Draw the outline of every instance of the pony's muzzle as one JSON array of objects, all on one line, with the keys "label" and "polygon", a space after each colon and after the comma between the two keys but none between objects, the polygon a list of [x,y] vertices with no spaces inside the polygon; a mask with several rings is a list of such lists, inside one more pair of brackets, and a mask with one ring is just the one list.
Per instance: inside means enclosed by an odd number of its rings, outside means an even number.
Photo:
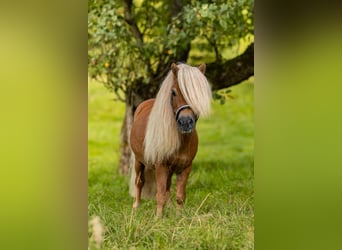
[{"label": "pony's muzzle", "polygon": [[177,119],[177,123],[179,131],[184,134],[185,133],[190,133],[194,130],[196,122],[196,120],[191,116],[181,116]]}]

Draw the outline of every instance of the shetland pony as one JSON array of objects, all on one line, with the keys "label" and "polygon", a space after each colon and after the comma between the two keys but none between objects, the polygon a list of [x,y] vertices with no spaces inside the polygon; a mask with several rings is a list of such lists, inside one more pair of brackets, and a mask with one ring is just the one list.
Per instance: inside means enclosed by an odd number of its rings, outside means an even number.
[{"label": "shetland pony", "polygon": [[170,188],[172,175],[176,173],[176,200],[178,208],[182,208],[185,200],[186,192],[186,183],[192,168],[192,162],[197,152],[198,144],[198,139],[195,126],[198,118],[209,114],[212,94],[209,83],[204,75],[206,66],[203,64],[197,68],[184,64],[172,64],[171,69],[161,86],[156,98],[147,100],[140,104],[136,110],[130,136],[130,145],[134,155],[133,159],[134,161],[131,173],[130,191],[132,196],[135,196],[134,208],[138,208],[141,197],[146,198],[151,198],[156,194],[157,211],[156,212],[157,216],[161,216],[164,204],[171,200]]}]

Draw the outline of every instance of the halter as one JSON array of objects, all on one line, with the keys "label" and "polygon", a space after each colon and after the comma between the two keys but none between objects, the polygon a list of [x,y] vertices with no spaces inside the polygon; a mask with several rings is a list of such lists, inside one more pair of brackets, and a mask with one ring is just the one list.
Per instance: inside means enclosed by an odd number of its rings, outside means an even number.
[{"label": "halter", "polygon": [[[191,109],[193,111],[190,106],[191,105],[183,105],[179,107],[175,113],[175,117],[177,121],[178,119],[178,118],[180,114],[181,111],[185,109]],[[199,120],[198,119],[198,117],[195,113],[195,121]]]}]

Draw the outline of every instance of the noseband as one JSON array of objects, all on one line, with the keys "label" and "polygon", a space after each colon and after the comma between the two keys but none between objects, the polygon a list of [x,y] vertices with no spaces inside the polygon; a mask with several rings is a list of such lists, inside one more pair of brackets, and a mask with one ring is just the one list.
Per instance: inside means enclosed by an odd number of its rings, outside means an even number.
[{"label": "noseband", "polygon": [[[193,111],[190,106],[191,105],[183,105],[179,107],[175,113],[175,117],[177,121],[179,116],[180,114],[180,112],[185,109],[191,109]],[[198,117],[194,112],[195,116],[195,121],[199,120],[198,119]]]}]

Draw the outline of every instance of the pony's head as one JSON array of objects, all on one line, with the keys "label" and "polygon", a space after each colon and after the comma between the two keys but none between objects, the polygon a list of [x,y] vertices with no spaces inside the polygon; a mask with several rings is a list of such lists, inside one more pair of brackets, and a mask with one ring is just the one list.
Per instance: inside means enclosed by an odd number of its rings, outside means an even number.
[{"label": "pony's head", "polygon": [[[196,123],[199,117],[199,114],[195,113],[190,104],[188,104],[184,96],[186,96],[188,100],[190,99],[188,91],[184,85],[187,84],[186,80],[193,80],[191,79],[183,79],[184,75],[184,72],[179,72],[180,68],[183,69],[184,65],[180,66],[180,67],[173,63],[171,66],[172,73],[174,74],[174,81],[171,90],[171,105],[175,118],[179,132],[183,134],[190,133],[194,131]],[[207,67],[203,64],[198,67],[199,71],[203,74],[205,73],[205,68]],[[180,77],[178,78],[179,73]],[[182,94],[185,93],[185,95]]]}]

